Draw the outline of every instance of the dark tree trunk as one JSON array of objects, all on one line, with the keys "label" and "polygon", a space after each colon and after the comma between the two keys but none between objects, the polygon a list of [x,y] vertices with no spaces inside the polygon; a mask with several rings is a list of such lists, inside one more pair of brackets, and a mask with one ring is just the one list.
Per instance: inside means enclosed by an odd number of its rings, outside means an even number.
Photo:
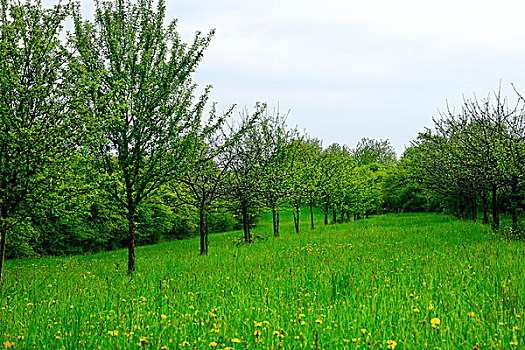
[{"label": "dark tree trunk", "polygon": [[205,207],[202,203],[199,209],[199,220],[200,242],[200,254],[202,255],[206,255],[207,253],[207,249],[206,224],[205,220],[206,222],[207,216],[205,219]]},{"label": "dark tree trunk", "polygon": [[205,253],[207,256],[208,252],[208,242],[209,244],[208,237],[208,215],[206,212],[205,217]]},{"label": "dark tree trunk", "polygon": [[273,209],[272,207],[273,224],[273,228],[274,236],[279,236],[279,225],[278,216],[279,214],[275,207]]},{"label": "dark tree trunk", "polygon": [[496,185],[492,185],[492,217],[493,215],[492,221],[493,219],[492,226],[493,230],[496,231],[499,229],[499,206],[497,192],[497,187]]},{"label": "dark tree trunk", "polygon": [[361,218],[361,216],[359,212],[357,214],[357,220],[360,220]]},{"label": "dark tree trunk", "polygon": [[310,213],[311,225],[311,229],[314,229],[315,228],[314,223],[314,219],[313,206],[313,202],[308,203],[310,204]]},{"label": "dark tree trunk", "polygon": [[344,221],[344,211],[342,207],[341,209],[341,223],[345,222]]},{"label": "dark tree trunk", "polygon": [[325,204],[325,209],[324,224],[327,225],[328,223],[328,216],[329,212],[328,203]]},{"label": "dark tree trunk", "polygon": [[128,273],[132,275],[135,271],[135,207],[129,207],[127,216],[128,222]]},{"label": "dark tree trunk", "polygon": [[333,222],[334,224],[337,223],[337,210],[334,208],[332,212],[333,216]]},{"label": "dark tree trunk", "polygon": [[246,203],[243,203],[242,206],[243,225],[244,233],[244,239],[246,243],[251,243],[250,225],[249,220],[248,208]]}]

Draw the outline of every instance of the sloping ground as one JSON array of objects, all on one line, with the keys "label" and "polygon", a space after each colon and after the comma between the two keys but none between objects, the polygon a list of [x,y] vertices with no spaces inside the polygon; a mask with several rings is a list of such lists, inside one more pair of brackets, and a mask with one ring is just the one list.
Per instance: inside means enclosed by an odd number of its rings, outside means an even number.
[{"label": "sloping ground", "polygon": [[405,214],[381,216],[344,224],[322,226],[310,231],[305,215],[301,234],[293,233],[293,225],[284,223],[281,237],[272,238],[267,215],[254,233],[263,238],[249,245],[239,243],[240,232],[211,235],[210,256],[198,257],[198,240],[179,241],[139,248],[137,252],[138,273],[131,280],[125,273],[126,252],[122,251],[95,255],[8,262],[5,282],[0,292],[0,338],[5,347],[26,348],[79,349],[179,348],[198,349],[221,348],[307,348],[332,349],[359,348],[420,349],[519,348],[525,346],[524,326],[524,269],[525,243],[500,239],[482,226],[432,214]]}]

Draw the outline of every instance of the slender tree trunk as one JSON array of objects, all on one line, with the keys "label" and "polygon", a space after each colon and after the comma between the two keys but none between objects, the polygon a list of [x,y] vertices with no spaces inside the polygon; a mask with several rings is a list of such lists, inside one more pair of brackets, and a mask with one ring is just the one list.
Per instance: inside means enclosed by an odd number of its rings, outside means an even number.
[{"label": "slender tree trunk", "polygon": [[341,223],[345,222],[344,221],[344,210],[345,209],[341,208]]},{"label": "slender tree trunk", "polygon": [[200,242],[200,253],[201,255],[205,255],[207,254],[206,243],[206,237],[205,216],[205,207],[202,203],[199,209],[199,222]]},{"label": "slender tree trunk", "polygon": [[277,236],[281,235],[280,234],[279,223],[280,222],[279,217],[279,213],[278,209],[276,215],[277,227],[276,225],[277,231]]},{"label": "slender tree trunk", "polygon": [[127,216],[128,222],[128,273],[132,275],[135,271],[135,207],[129,207]]},{"label": "slender tree trunk", "polygon": [[472,197],[472,218],[475,223],[477,220],[477,198],[474,194]]},{"label": "slender tree trunk", "polygon": [[311,202],[309,203],[310,207],[310,211],[311,225],[311,229],[314,229],[315,228],[314,223],[314,219],[313,206],[313,202]]},{"label": "slender tree trunk", "polygon": [[497,194],[497,187],[496,185],[492,185],[492,214],[493,218],[492,227],[495,232],[499,229],[499,208]]},{"label": "slender tree trunk", "polygon": [[334,208],[332,211],[333,219],[332,219],[334,224],[337,223],[337,210]]},{"label": "slender tree trunk", "polygon": [[327,225],[328,223],[328,216],[329,212],[328,203],[326,203],[325,206],[325,211],[324,224]]},{"label": "slender tree trunk", "polygon": [[209,244],[208,235],[208,215],[206,212],[205,217],[205,253],[207,256],[208,252],[208,242]]},{"label": "slender tree trunk", "polygon": [[273,224],[273,228],[274,236],[279,236],[278,221],[278,217],[277,219],[278,214],[276,209],[275,206],[272,208]]},{"label": "slender tree trunk", "polygon": [[242,206],[243,225],[244,233],[244,239],[246,243],[251,243],[250,225],[249,220],[248,208],[246,203],[243,203]]},{"label": "slender tree trunk", "polygon": [[5,259],[6,241],[8,224],[7,223],[7,213],[3,210],[2,217],[3,221],[4,219],[4,224],[2,228],[0,243],[0,286],[2,281],[4,263]]}]

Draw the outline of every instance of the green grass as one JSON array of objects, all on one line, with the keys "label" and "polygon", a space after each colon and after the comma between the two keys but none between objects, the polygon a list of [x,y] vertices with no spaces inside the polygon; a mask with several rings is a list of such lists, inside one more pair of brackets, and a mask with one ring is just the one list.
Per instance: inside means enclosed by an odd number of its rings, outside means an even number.
[{"label": "green grass", "polygon": [[240,232],[212,235],[210,239],[210,254],[204,258],[198,255],[198,239],[177,241],[137,249],[137,273],[132,280],[125,273],[126,251],[71,257],[8,261],[0,297],[0,347],[62,349],[196,348],[327,349],[381,348],[412,349],[464,349],[481,348],[519,349],[525,347],[524,318],[525,277],[524,273],[525,243],[517,241],[506,241],[492,234],[487,227],[432,214],[411,214],[379,216],[351,223],[323,226],[320,214],[316,230],[310,230],[305,210],[300,234],[295,234],[290,214],[281,214],[282,234],[276,238],[271,237],[271,216],[264,216],[254,232],[263,238],[249,245],[237,243]]}]

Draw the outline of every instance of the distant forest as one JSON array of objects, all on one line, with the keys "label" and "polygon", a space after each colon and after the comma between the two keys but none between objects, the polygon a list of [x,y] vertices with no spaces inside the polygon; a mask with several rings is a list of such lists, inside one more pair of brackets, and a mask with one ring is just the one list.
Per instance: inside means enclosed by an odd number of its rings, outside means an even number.
[{"label": "distant forest", "polygon": [[[82,18],[76,3],[43,8],[40,2],[15,3],[7,1],[1,2],[0,80],[0,215],[1,243],[0,280],[4,258],[95,252],[127,247],[129,272],[135,271],[135,246],[200,235],[200,254],[208,254],[208,233],[240,229],[244,242],[252,242],[250,229],[261,212],[273,212],[273,235],[279,235],[279,211],[293,211],[296,232],[300,232],[299,215],[311,215],[313,228],[313,207],[319,208],[325,214],[325,224],[364,219],[370,215],[391,212],[427,211],[440,212],[492,225],[493,231],[504,229],[517,236],[524,230],[520,218],[525,208],[525,100],[517,92],[518,104],[511,106],[498,90],[484,99],[466,99],[458,112],[448,111],[436,118],[432,126],[422,131],[399,158],[388,141],[363,138],[353,147],[338,144],[324,145],[322,141],[288,126],[284,115],[262,103],[239,111],[234,108],[220,114],[208,100],[210,87],[199,94],[192,78],[215,32],[197,33],[192,42],[184,43],[179,37],[175,21],[166,22],[164,1],[98,1],[93,22]],[[74,24],[68,33],[62,29],[66,20]],[[503,213],[509,224],[500,224]]]}]

